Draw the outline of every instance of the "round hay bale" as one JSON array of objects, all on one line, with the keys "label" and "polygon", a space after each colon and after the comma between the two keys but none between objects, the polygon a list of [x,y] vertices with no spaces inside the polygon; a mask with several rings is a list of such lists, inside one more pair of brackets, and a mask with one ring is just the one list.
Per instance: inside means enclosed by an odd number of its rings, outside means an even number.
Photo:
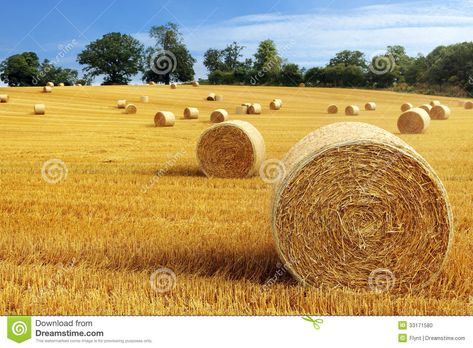
[{"label": "round hay bale", "polygon": [[281,106],[280,102],[276,100],[273,100],[270,104],[270,109],[273,110],[280,110]]},{"label": "round hay bale", "polygon": [[338,113],[338,109],[337,105],[336,105],[333,104],[328,106],[327,111],[330,114],[336,114]]},{"label": "round hay bale", "polygon": [[256,103],[252,104],[248,107],[248,113],[251,114],[261,114],[262,110],[262,108],[260,104]]},{"label": "round hay bale", "polygon": [[44,86],[43,89],[43,93],[51,93],[52,91],[52,87],[50,86]]},{"label": "round hay bale", "polygon": [[244,105],[241,105],[236,107],[236,114],[247,114],[248,112],[248,106]]},{"label": "round hay bale", "polygon": [[345,108],[345,115],[350,116],[354,116],[359,115],[360,110],[358,106],[354,105],[350,105]]},{"label": "round hay bale", "polygon": [[34,107],[34,113],[37,115],[43,115],[45,114],[46,106],[45,104],[35,104]]},{"label": "round hay bale", "polygon": [[434,106],[433,106],[430,112],[430,118],[434,120],[445,120],[449,118],[451,114],[451,112],[450,108],[444,105],[436,105]]},{"label": "round hay bale", "polygon": [[60,82],[58,86],[60,87],[64,87],[65,85],[65,84],[61,82],[61,84]]},{"label": "round hay bale", "polygon": [[306,86],[305,85],[304,83],[300,83],[299,86],[300,87],[302,88]]},{"label": "round hay bale", "polygon": [[50,87],[54,87],[54,83],[52,82],[47,82],[46,86]]},{"label": "round hay bale", "polygon": [[425,105],[420,105],[422,106],[418,107],[424,110],[429,114],[432,108],[433,107],[429,104],[423,104]]},{"label": "round hay bale", "polygon": [[223,96],[218,94],[216,95],[215,96],[215,101],[223,101]]},{"label": "round hay bale", "polygon": [[126,115],[127,114],[136,114],[137,110],[137,107],[133,104],[127,104],[125,108]]},{"label": "round hay bale", "polygon": [[283,104],[282,99],[278,98],[274,98],[276,99],[273,99],[273,101],[278,102],[279,102],[279,103],[281,106],[282,108]]},{"label": "round hay bale", "polygon": [[213,123],[219,123],[227,121],[229,118],[228,112],[224,109],[217,109],[211,113],[210,120]]},{"label": "round hay bale", "polygon": [[148,103],[149,101],[149,96],[141,96],[140,99],[141,102],[144,103]]},{"label": "round hay bale", "polygon": [[254,126],[249,123],[244,121],[237,120],[220,123],[209,128],[203,132],[198,141],[196,151],[199,165],[204,174],[209,177],[230,178],[241,178],[250,177],[257,174],[265,156],[265,145],[264,140],[261,134]]},{"label": "round hay bale", "polygon": [[75,85],[81,87],[83,85],[80,83],[78,83]]},{"label": "round hay bale", "polygon": [[198,81],[193,81],[192,84],[193,87],[199,87],[199,85],[200,85]]},{"label": "round hay bale", "polygon": [[157,113],[156,114],[154,120],[156,128],[157,127],[170,127],[174,126],[175,122],[175,117],[173,113],[168,111],[162,111]]},{"label": "round hay bale", "polygon": [[441,102],[438,100],[432,100],[430,103],[430,104],[432,107],[441,105]]},{"label": "round hay bale", "polygon": [[272,226],[276,247],[282,261],[295,278],[305,285],[334,288],[368,289],[377,292],[405,292],[428,285],[440,272],[445,262],[453,237],[452,213],[443,184],[430,166],[413,148],[397,137],[382,129],[369,124],[354,122],[345,122],[328,125],[312,132],[296,144],[287,154],[281,164],[285,174],[280,181],[275,184],[272,201]]},{"label": "round hay bale", "polygon": [[473,109],[473,102],[471,101],[466,101],[464,104],[464,108],[468,110],[469,110]]},{"label": "round hay bale", "polygon": [[177,87],[178,86],[174,83],[171,83],[170,86],[171,89],[176,89]]},{"label": "round hay bale", "polygon": [[243,103],[240,105],[245,106],[249,107],[248,108],[253,104],[251,103]]},{"label": "round hay bale", "polygon": [[403,103],[401,106],[401,111],[404,112],[414,107],[413,104],[409,103]]},{"label": "round hay bale", "polygon": [[127,103],[127,101],[125,100],[117,100],[117,108],[122,109],[124,109],[126,107]]},{"label": "round hay bale", "polygon": [[0,103],[7,103],[9,100],[9,96],[6,94],[0,94]]},{"label": "round hay bale", "polygon": [[215,101],[216,96],[215,93],[209,93],[209,94],[206,99],[208,101]]},{"label": "round hay bale", "polygon": [[368,111],[375,111],[376,109],[376,103],[374,102],[369,102],[365,104],[365,110]]},{"label": "round hay bale", "polygon": [[188,107],[186,108],[185,109],[183,115],[185,119],[198,119],[199,115],[199,111],[198,108],[192,107]]},{"label": "round hay bale", "polygon": [[148,86],[149,85],[153,86],[157,84],[153,81],[148,82]]},{"label": "round hay bale", "polygon": [[397,127],[401,133],[409,134],[413,134],[424,133],[430,125],[430,117],[427,111],[421,108],[413,108],[401,114],[397,122]]}]

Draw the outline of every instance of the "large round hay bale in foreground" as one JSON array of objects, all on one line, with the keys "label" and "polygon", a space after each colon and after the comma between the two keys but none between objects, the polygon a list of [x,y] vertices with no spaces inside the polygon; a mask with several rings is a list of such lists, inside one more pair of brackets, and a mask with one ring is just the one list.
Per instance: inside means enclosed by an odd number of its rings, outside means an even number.
[{"label": "large round hay bale in foreground", "polygon": [[413,108],[401,114],[397,122],[398,129],[402,133],[409,134],[413,134],[424,133],[430,125],[430,117],[428,113],[424,109],[420,108]]},{"label": "large round hay bale in foreground", "polygon": [[282,179],[275,184],[272,202],[272,227],[277,249],[284,265],[303,284],[321,287],[363,289],[379,292],[387,291],[404,292],[415,290],[431,283],[442,270],[453,238],[452,214],[445,189],[433,169],[414,149],[397,137],[382,129],[365,123],[345,122],[328,125],[312,132],[296,144],[287,154],[281,164],[283,171]]},{"label": "large round hay bale in foreground", "polygon": [[174,126],[175,122],[175,116],[172,112],[168,111],[161,111],[155,114],[154,122],[156,127],[170,127]]},{"label": "large round hay bale in foreground", "polygon": [[262,110],[262,108],[260,104],[258,103],[252,103],[248,108],[248,113],[251,114],[261,114]]},{"label": "large round hay bale in foreground", "polygon": [[350,105],[345,108],[345,115],[350,116],[354,116],[359,115],[360,110],[358,106],[354,105]]},{"label": "large round hay bale in foreground", "polygon": [[451,114],[451,112],[450,108],[444,105],[436,105],[434,106],[433,106],[430,112],[430,118],[434,120],[445,120],[449,118]]},{"label": "large round hay bale in foreground", "polygon": [[441,105],[441,102],[438,100],[432,100],[430,103],[430,104],[432,107]]},{"label": "large round hay bale in foreground", "polygon": [[429,114],[432,108],[433,107],[429,104],[425,104],[418,107],[424,110]]},{"label": "large round hay bale in foreground", "polygon": [[468,110],[473,109],[473,103],[472,101],[468,101],[463,104],[464,108]]},{"label": "large round hay bale in foreground", "polygon": [[126,114],[136,114],[137,110],[137,107],[133,104],[128,104],[127,106],[126,104],[125,110]]},{"label": "large round hay bale in foreground", "polygon": [[199,115],[199,111],[198,108],[192,107],[188,107],[186,108],[185,109],[183,115],[185,119],[198,119]]},{"label": "large round hay bale in foreground", "polygon": [[220,123],[209,128],[203,132],[197,144],[197,156],[200,167],[205,175],[209,177],[230,178],[243,178],[253,176],[257,174],[265,156],[265,145],[264,140],[260,132],[253,125],[244,121],[237,120]]},{"label": "large round hay bale in foreground", "polygon": [[270,109],[273,110],[280,110],[281,108],[281,103],[279,101],[275,100],[273,100],[270,104]]},{"label": "large round hay bale in foreground", "polygon": [[6,94],[0,94],[0,103],[7,103],[9,100],[9,96]]},{"label": "large round hay bale in foreground", "polygon": [[374,102],[369,102],[365,104],[365,110],[368,111],[375,111],[376,109],[376,103]]},{"label": "large round hay bale in foreground", "polygon": [[51,93],[52,91],[52,87],[50,86],[44,86],[43,89],[43,93]]},{"label": "large round hay bale in foreground", "polygon": [[35,104],[34,107],[34,113],[37,115],[44,115],[46,110],[46,105],[44,104]]},{"label": "large round hay bale in foreground", "polygon": [[213,123],[219,123],[227,121],[229,118],[228,112],[224,109],[218,109],[214,111],[213,111],[210,116],[210,121]]},{"label": "large round hay bale in foreground", "polygon": [[401,111],[404,112],[414,107],[413,104],[409,103],[403,103],[401,106]]},{"label": "large round hay bale in foreground", "polygon": [[122,109],[124,109],[126,107],[127,103],[127,101],[125,100],[117,100],[117,108]]},{"label": "large round hay bale in foreground", "polygon": [[329,105],[327,109],[328,114],[337,114],[338,112],[338,106],[333,104],[331,105]]}]

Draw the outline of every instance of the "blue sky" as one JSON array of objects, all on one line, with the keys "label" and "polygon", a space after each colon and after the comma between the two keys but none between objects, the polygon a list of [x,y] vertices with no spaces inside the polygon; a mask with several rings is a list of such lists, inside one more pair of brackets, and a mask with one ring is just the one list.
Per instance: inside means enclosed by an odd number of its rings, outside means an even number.
[{"label": "blue sky", "polygon": [[[244,56],[252,56],[259,41],[270,37],[276,42],[283,57],[304,67],[325,65],[334,54],[343,49],[359,49],[369,57],[382,51],[387,45],[400,44],[405,46],[409,54],[426,53],[438,45],[472,40],[473,26],[473,0],[431,1],[364,0],[359,1],[321,0],[301,0],[295,1],[273,0],[205,1],[117,0],[48,0],[36,1],[16,0],[2,3],[2,16],[0,42],[0,61],[12,54],[27,51],[36,51],[41,59],[48,58],[58,65],[80,69],[76,61],[77,54],[90,42],[109,32],[116,31],[131,34],[147,45],[151,45],[147,32],[150,27],[172,21],[179,24],[189,49],[198,61],[195,68],[198,77],[205,77],[206,71],[202,64],[203,53],[209,48],[222,48],[234,40],[245,46]],[[67,51],[58,56],[67,47]]]}]

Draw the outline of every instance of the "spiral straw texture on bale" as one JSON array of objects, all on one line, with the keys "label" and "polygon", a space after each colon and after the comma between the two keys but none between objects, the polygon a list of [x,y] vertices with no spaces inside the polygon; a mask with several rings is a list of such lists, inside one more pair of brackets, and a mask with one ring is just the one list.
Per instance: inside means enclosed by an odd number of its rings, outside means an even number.
[{"label": "spiral straw texture on bale", "polygon": [[257,174],[265,156],[265,145],[264,140],[260,132],[253,125],[244,121],[237,120],[220,123],[209,128],[203,132],[197,144],[197,156],[200,167],[206,176],[210,177],[229,178],[243,178],[253,176]]},{"label": "spiral straw texture on bale", "polygon": [[157,113],[156,112],[154,120],[156,128],[157,127],[170,127],[174,126],[175,122],[175,116],[172,112],[168,111],[161,111]]},{"label": "spiral straw texture on bale", "polygon": [[188,107],[186,108],[185,109],[183,115],[185,119],[198,119],[199,115],[199,111],[198,108],[192,107]]},{"label": "spiral straw texture on bale", "polygon": [[430,112],[430,118],[434,120],[445,120],[449,118],[451,114],[451,111],[449,107],[444,105],[436,105],[434,106],[433,106]]},{"label": "spiral straw texture on bale", "polygon": [[424,133],[428,128],[430,124],[430,117],[427,111],[422,108],[413,108],[401,114],[398,119],[397,124],[398,128],[401,133],[409,134],[413,134]]},{"label": "spiral straw texture on bale", "polygon": [[401,111],[404,112],[412,108],[413,108],[413,104],[409,103],[403,103],[401,106]]},{"label": "spiral straw texture on bale", "polygon": [[133,104],[127,104],[125,108],[125,112],[128,114],[136,114],[137,110],[137,107]]},{"label": "spiral straw texture on bale", "polygon": [[229,118],[228,112],[224,109],[217,109],[212,112],[210,116],[210,121],[213,123],[219,123],[227,121]]},{"label": "spiral straw texture on bale", "polygon": [[[282,162],[285,175],[275,184],[272,202],[272,227],[277,249],[282,260],[292,274],[303,284],[329,288],[340,287],[346,288],[401,292],[419,288],[428,284],[439,274],[445,262],[453,236],[452,215],[446,192],[439,178],[427,162],[412,148],[400,139],[384,130],[368,124],[353,122],[343,122],[322,127],[305,137],[290,150]],[[377,274],[385,272],[389,276],[385,283],[382,277],[379,284]]]},{"label": "spiral straw texture on bale", "polygon": [[358,106],[354,105],[350,105],[345,108],[345,115],[352,116],[360,115],[359,114],[360,110]]},{"label": "spiral straw texture on bale", "polygon": [[336,105],[333,104],[328,106],[327,111],[330,114],[336,114],[338,113],[338,109],[337,105]]}]

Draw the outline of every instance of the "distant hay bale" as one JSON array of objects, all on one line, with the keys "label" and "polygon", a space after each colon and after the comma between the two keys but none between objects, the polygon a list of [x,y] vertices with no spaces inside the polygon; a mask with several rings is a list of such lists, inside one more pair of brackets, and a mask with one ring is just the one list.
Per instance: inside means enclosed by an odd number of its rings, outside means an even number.
[{"label": "distant hay bale", "polygon": [[153,81],[148,82],[148,86],[149,85],[153,86],[157,84]]},{"label": "distant hay bale", "polygon": [[192,84],[193,87],[199,87],[199,85],[200,85],[198,81],[193,81]]},{"label": "distant hay bale", "polygon": [[183,115],[185,119],[198,119],[199,115],[199,111],[198,108],[192,107],[188,107],[186,108],[185,109]]},{"label": "distant hay bale", "polygon": [[441,102],[438,100],[432,100],[430,103],[430,104],[432,107],[441,105]]},{"label": "distant hay bale", "polygon": [[282,99],[278,98],[274,98],[276,99],[273,99],[273,101],[278,102],[279,102],[279,103],[281,106],[282,108],[283,104]]},{"label": "distant hay bale", "polygon": [[273,110],[280,110],[281,108],[281,104],[279,100],[273,100],[270,104],[270,109]]},{"label": "distant hay bale", "polygon": [[466,102],[465,102],[463,106],[464,106],[464,108],[468,110],[473,109],[473,103],[472,101],[468,101]]},{"label": "distant hay bale", "polygon": [[369,102],[365,104],[365,110],[368,111],[375,111],[376,109],[376,103],[374,102]]},{"label": "distant hay bale", "polygon": [[241,178],[250,177],[256,175],[265,157],[265,145],[264,140],[260,132],[248,122],[238,120],[220,123],[209,128],[203,132],[198,141],[196,151],[199,165],[204,174],[209,177],[228,178]]},{"label": "distant hay bale", "polygon": [[247,114],[248,112],[248,106],[244,105],[241,105],[236,107],[236,114]]},{"label": "distant hay bale", "polygon": [[46,110],[46,105],[44,104],[35,104],[34,107],[34,113],[37,115],[44,115]]},{"label": "distant hay bale", "polygon": [[80,83],[78,83],[75,85],[81,87],[83,85]]},{"label": "distant hay bale", "polygon": [[215,97],[215,101],[223,101],[223,96],[218,94],[216,94]]},{"label": "distant hay bale", "polygon": [[141,96],[140,99],[141,102],[144,103],[148,103],[149,101],[149,96]]},{"label": "distant hay bale", "polygon": [[445,120],[449,118],[451,114],[451,111],[449,107],[444,105],[436,105],[434,106],[433,106],[430,112],[430,118],[433,120]]},{"label": "distant hay bale", "polygon": [[46,86],[50,87],[54,87],[54,83],[52,82],[48,82],[47,81]]},{"label": "distant hay bale", "polygon": [[155,114],[154,122],[156,127],[170,127],[174,126],[175,122],[175,117],[173,113],[169,111],[162,111]]},{"label": "distant hay bale", "polygon": [[358,106],[354,105],[350,105],[345,108],[345,115],[350,116],[354,116],[359,115],[360,110]]},{"label": "distant hay bale", "polygon": [[127,114],[136,114],[137,110],[137,107],[133,104],[127,104],[125,108],[126,115]]},{"label": "distant hay bale", "polygon": [[52,87],[50,86],[44,86],[43,89],[43,93],[51,93],[52,91]]},{"label": "distant hay bale", "polygon": [[253,104],[251,103],[243,103],[240,105],[245,106],[249,107],[248,108]]},{"label": "distant hay bale", "polygon": [[227,121],[229,118],[228,112],[224,109],[217,109],[211,113],[210,120],[213,123],[219,123]]},{"label": "distant hay bale", "polygon": [[424,110],[429,114],[432,108],[433,107],[429,104],[423,104],[425,105],[420,105],[422,106],[418,107]]},{"label": "distant hay bale", "polygon": [[300,87],[302,88],[306,86],[305,85],[304,83],[300,83],[299,86]]},{"label": "distant hay bale", "polygon": [[424,133],[428,128],[430,124],[430,117],[428,113],[425,109],[421,108],[413,108],[401,114],[397,122],[397,126],[400,132],[404,134],[415,134]]},{"label": "distant hay bale", "polygon": [[414,107],[413,104],[409,103],[403,103],[401,106],[401,111],[404,112]]},{"label": "distant hay bale", "polygon": [[60,82],[58,86],[60,87],[64,87],[65,85],[65,84],[61,82],[61,84]]},{"label": "distant hay bale", "polygon": [[125,100],[117,100],[117,108],[122,109],[124,109],[126,107],[127,103],[127,101]]},{"label": "distant hay bale", "polygon": [[327,109],[328,114],[337,114],[338,112],[338,106],[333,104],[331,105],[329,105]]},{"label": "distant hay bale", "polygon": [[272,202],[272,228],[276,246],[281,261],[301,284],[323,288],[335,288],[366,289],[375,292],[385,292],[402,293],[422,288],[432,283],[442,271],[453,240],[453,224],[452,213],[445,188],[433,169],[413,148],[397,137],[382,129],[369,124],[354,122],[345,122],[328,125],[312,132],[293,146],[280,164],[282,176],[274,187]]},{"label": "distant hay bale", "polygon": [[216,96],[215,93],[209,93],[209,94],[206,99],[208,101],[215,101]]},{"label": "distant hay bale", "polygon": [[170,86],[171,89],[176,89],[177,87],[178,86],[174,83],[171,83]]},{"label": "distant hay bale", "polygon": [[248,111],[249,114],[261,114],[262,110],[262,109],[261,105],[257,103],[254,103],[249,106]]},{"label": "distant hay bale", "polygon": [[7,103],[9,100],[9,96],[6,94],[0,94],[0,103]]}]

